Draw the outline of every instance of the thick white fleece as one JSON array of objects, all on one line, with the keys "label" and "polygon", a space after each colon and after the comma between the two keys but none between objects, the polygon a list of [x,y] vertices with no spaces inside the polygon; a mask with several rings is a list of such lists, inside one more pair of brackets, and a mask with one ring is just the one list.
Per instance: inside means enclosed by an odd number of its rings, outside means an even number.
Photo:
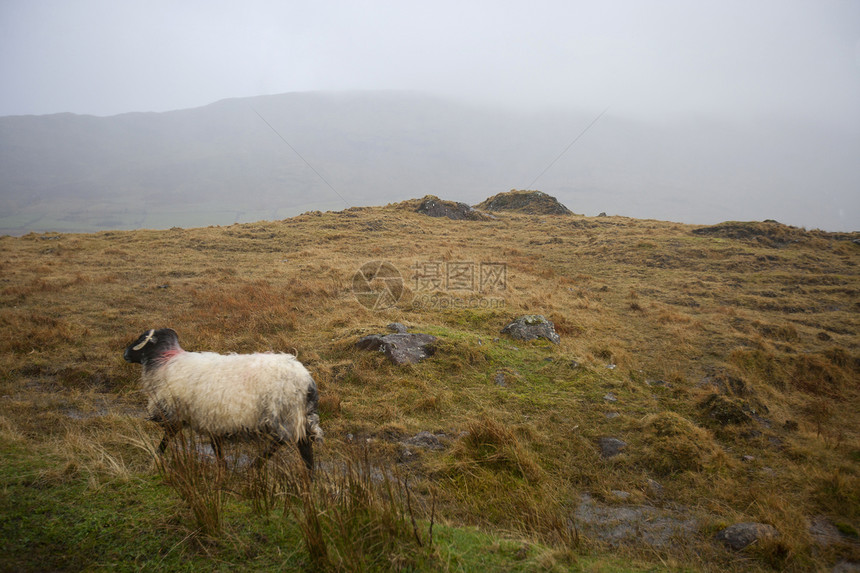
[{"label": "thick white fleece", "polygon": [[308,388],[315,383],[306,368],[291,355],[267,353],[222,355],[210,352],[190,352],[180,351],[166,358],[160,365],[145,370],[142,377],[142,388],[149,398],[149,414],[166,416],[169,421],[186,423],[198,432],[224,436],[236,434],[267,433],[280,440],[296,442],[305,438],[322,437],[316,414],[309,416],[306,396]]}]

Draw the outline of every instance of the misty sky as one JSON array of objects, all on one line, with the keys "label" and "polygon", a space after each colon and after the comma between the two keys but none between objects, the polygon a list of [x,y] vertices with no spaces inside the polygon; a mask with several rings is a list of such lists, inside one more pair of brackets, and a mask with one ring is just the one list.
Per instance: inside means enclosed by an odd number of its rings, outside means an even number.
[{"label": "misty sky", "polygon": [[62,112],[109,115],[132,111],[161,111],[201,106],[223,98],[312,90],[403,89],[433,92],[483,102],[539,109],[567,107],[599,111],[609,106],[614,114],[641,117],[694,114],[749,119],[765,116],[790,116],[860,130],[860,1],[846,0],[597,1],[369,1],[233,1],[0,0],[0,115],[39,114]]}]

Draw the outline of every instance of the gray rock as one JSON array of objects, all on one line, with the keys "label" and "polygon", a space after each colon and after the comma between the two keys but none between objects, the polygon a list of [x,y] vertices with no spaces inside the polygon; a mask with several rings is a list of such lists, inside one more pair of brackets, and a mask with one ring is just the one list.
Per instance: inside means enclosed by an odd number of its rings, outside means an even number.
[{"label": "gray rock", "polygon": [[497,370],[494,376],[494,381],[498,386],[505,387],[512,383],[516,383],[520,378],[520,374],[515,370],[508,368],[502,368]]},{"label": "gray rock", "polygon": [[[573,213],[553,197],[540,191],[510,190],[512,191],[496,194],[475,206],[480,209],[493,212],[502,212],[502,211],[523,213],[533,215],[568,215]],[[542,224],[547,221],[541,220]]]},{"label": "gray rock", "polygon": [[608,393],[604,396],[604,400],[611,403],[617,402],[617,397],[612,393]]},{"label": "gray rock", "polygon": [[809,533],[815,543],[822,547],[828,547],[832,545],[857,545],[856,539],[844,534],[825,516],[819,515],[810,519]]},{"label": "gray rock", "polygon": [[403,443],[410,446],[432,450],[439,450],[444,449],[444,445],[440,440],[438,436],[426,431],[422,431],[412,437],[407,439]]},{"label": "gray rock", "polygon": [[494,380],[497,385],[503,387],[507,386],[506,385],[506,377],[504,372],[502,371],[498,371],[495,376]]},{"label": "gray rock", "polygon": [[416,210],[418,213],[433,217],[446,217],[455,220],[492,220],[496,217],[475,209],[465,203],[442,200],[434,196],[425,196]]},{"label": "gray rock", "polygon": [[659,496],[663,494],[664,490],[663,486],[658,482],[650,478],[646,479],[646,483],[652,495]]},{"label": "gray rock", "polygon": [[372,334],[363,337],[356,342],[356,348],[363,350],[368,350],[372,351],[376,350],[380,350],[384,343],[383,339],[384,335]]},{"label": "gray rock", "polygon": [[560,337],[556,332],[553,323],[541,315],[525,315],[518,318],[503,328],[501,332],[509,335],[516,339],[523,340],[534,340],[540,338],[544,338],[556,344],[560,344]]},{"label": "gray rock", "polygon": [[363,337],[356,342],[356,347],[363,350],[381,351],[395,364],[400,365],[417,363],[434,354],[436,337],[428,334],[420,333],[397,333],[383,336],[376,334]]},{"label": "gray rock", "polygon": [[779,532],[772,526],[767,524],[751,522],[745,522],[732,525],[718,532],[714,537],[732,550],[739,551],[754,543],[779,537]]},{"label": "gray rock", "polygon": [[433,344],[436,340],[436,337],[428,334],[418,333],[412,334],[393,334],[383,337],[384,344],[382,350],[393,363],[398,365],[409,364],[413,364],[421,361],[432,355],[435,351]]},{"label": "gray rock", "polygon": [[810,535],[816,544],[825,547],[841,542],[842,535],[836,527],[824,516],[816,516],[811,519],[809,530]]},{"label": "gray rock", "polygon": [[387,325],[386,328],[390,331],[396,333],[403,334],[407,333],[408,329],[404,324],[398,322],[394,322]]},{"label": "gray rock", "polygon": [[645,545],[657,548],[668,548],[694,536],[698,528],[698,522],[683,512],[666,509],[659,509],[650,505],[633,505],[603,504],[595,500],[589,494],[584,494],[574,514],[574,520],[578,530],[590,538],[605,542],[614,547],[624,547],[633,544]]},{"label": "gray rock", "polygon": [[598,444],[603,458],[610,458],[619,454],[627,447],[627,443],[620,439],[613,437],[602,437],[598,439]]}]

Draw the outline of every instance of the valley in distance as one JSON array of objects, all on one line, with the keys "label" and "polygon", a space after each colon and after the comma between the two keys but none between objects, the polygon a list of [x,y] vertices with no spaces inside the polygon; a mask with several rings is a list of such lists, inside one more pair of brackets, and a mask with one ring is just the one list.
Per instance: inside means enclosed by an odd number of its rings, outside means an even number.
[{"label": "valley in distance", "polygon": [[614,215],[712,225],[723,221],[773,219],[792,226],[849,232],[860,229],[860,162],[860,137],[849,128],[823,127],[783,118],[737,121],[700,117],[645,121],[597,111],[520,111],[480,106],[417,92],[307,92],[223,100],[203,107],[160,113],[129,113],[108,117],[68,114],[0,117],[0,233],[18,236],[31,232],[84,232],[202,226],[282,220],[311,210],[338,211],[354,206],[384,205],[427,195],[474,204],[511,188],[543,190],[579,213]]}]

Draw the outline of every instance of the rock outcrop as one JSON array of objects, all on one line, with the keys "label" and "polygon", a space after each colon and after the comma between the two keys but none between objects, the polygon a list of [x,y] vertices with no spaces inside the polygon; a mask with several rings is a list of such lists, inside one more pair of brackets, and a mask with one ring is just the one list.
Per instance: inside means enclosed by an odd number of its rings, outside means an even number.
[{"label": "rock outcrop", "polygon": [[416,212],[433,217],[446,217],[455,220],[493,220],[493,216],[473,208],[466,203],[442,200],[435,196],[425,196],[421,201]]},{"label": "rock outcrop", "polygon": [[536,215],[569,215],[573,213],[555,198],[540,191],[530,191],[511,190],[511,191],[497,194],[476,205],[477,209],[492,212],[506,211]]},{"label": "rock outcrop", "polygon": [[[589,538],[597,539],[614,547],[626,547],[632,545],[642,545],[660,549],[669,547],[678,540],[692,537],[700,525],[694,518],[684,512],[662,509],[649,505],[604,504],[587,494],[583,494],[580,502],[573,516],[578,529]],[[612,491],[614,498],[621,501],[629,496],[628,492]]]}]

